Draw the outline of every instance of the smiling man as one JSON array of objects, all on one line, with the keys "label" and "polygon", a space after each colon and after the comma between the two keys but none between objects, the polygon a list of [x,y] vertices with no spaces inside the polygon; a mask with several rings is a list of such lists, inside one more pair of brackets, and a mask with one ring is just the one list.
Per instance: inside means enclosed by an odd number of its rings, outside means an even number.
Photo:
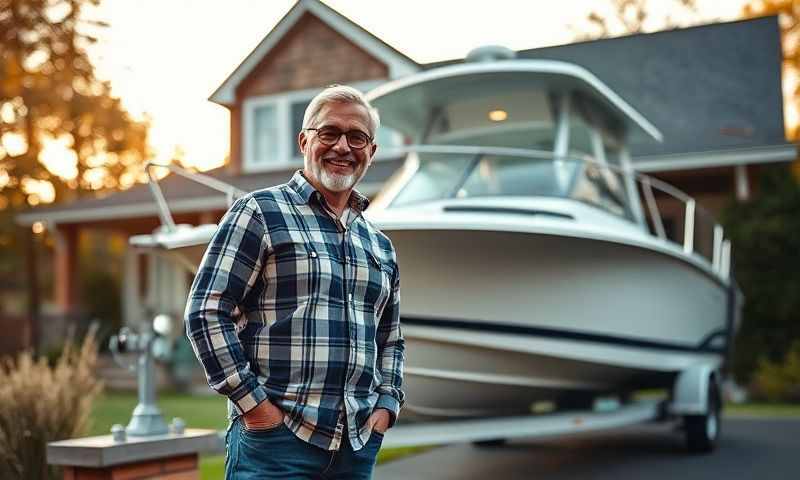
[{"label": "smiling man", "polygon": [[369,479],[385,431],[393,425],[405,398],[401,389],[404,348],[399,322],[399,275],[394,248],[388,238],[361,216],[369,201],[353,189],[370,166],[377,147],[374,140],[380,117],[359,91],[347,86],[330,86],[315,97],[308,106],[298,141],[305,165],[287,184],[255,191],[237,200],[223,218],[207,250],[194,281],[186,309],[186,332],[214,390],[228,397],[231,422],[227,436],[226,479]]}]

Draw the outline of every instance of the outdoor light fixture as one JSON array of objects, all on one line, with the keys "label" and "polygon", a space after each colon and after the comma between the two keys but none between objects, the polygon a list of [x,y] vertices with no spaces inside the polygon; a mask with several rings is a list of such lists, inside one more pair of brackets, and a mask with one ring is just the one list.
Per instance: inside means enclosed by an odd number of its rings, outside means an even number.
[{"label": "outdoor light fixture", "polygon": [[498,110],[493,110],[488,113],[489,118],[491,121],[498,122],[506,120],[508,116],[508,114],[505,110],[497,109]]}]

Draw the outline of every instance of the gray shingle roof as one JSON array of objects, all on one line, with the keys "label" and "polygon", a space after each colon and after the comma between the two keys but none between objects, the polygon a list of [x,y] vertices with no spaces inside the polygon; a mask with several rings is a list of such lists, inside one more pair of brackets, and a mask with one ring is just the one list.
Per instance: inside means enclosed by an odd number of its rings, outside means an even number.
[{"label": "gray shingle roof", "polygon": [[[649,142],[629,145],[632,156],[671,155],[786,144],[783,121],[783,108],[781,88],[781,52],[778,19],[774,16],[716,24],[518,51],[518,58],[559,60],[577,64],[589,70],[641,113],[664,134],[664,143]],[[425,70],[462,61],[455,60],[424,65]]]},{"label": "gray shingle roof", "polygon": [[[149,216],[155,215],[157,211],[156,203],[148,185],[141,184],[128,189],[103,197],[82,199],[66,205],[39,207],[17,216],[17,221],[22,224],[31,224],[41,219],[51,219],[56,222],[69,223],[80,221],[81,214],[91,210],[93,219],[132,217]],[[224,208],[225,197],[223,193],[177,175],[172,174],[159,181],[161,189],[171,209],[182,202],[200,199],[217,200],[203,205],[220,205],[216,208]],[[268,172],[243,175],[232,175],[225,166],[202,173],[235,186],[244,191],[251,191],[287,182],[301,165],[297,164],[283,169]],[[374,162],[361,182],[359,189],[367,195],[373,195],[392,173],[401,165],[402,158],[385,158]],[[199,209],[189,206],[189,210],[197,211]]]}]

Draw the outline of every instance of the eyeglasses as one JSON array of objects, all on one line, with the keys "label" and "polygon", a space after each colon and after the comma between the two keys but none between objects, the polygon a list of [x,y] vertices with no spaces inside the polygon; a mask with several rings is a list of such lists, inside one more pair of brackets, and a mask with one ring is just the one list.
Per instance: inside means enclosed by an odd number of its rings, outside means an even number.
[{"label": "eyeglasses", "polygon": [[367,134],[359,130],[351,130],[344,132],[335,127],[323,127],[321,128],[306,128],[304,130],[317,132],[317,136],[321,143],[328,146],[333,146],[337,144],[342,135],[345,135],[348,147],[359,150],[364,148],[372,142],[373,138]]}]

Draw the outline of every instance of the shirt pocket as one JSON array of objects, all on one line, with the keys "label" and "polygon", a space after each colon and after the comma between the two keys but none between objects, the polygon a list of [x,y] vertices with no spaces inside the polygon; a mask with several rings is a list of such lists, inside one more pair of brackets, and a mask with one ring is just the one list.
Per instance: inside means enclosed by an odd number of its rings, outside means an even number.
[{"label": "shirt pocket", "polygon": [[276,310],[295,308],[300,304],[306,303],[310,297],[316,295],[319,289],[318,281],[320,265],[319,255],[313,245],[303,242],[284,242],[274,246],[272,253],[266,263],[266,299],[274,299]]},{"label": "shirt pocket", "polygon": [[358,292],[363,300],[365,306],[371,310],[375,317],[376,321],[379,319],[388,300],[391,289],[391,267],[369,251],[365,251],[365,261],[359,263],[358,267],[357,288]]}]

